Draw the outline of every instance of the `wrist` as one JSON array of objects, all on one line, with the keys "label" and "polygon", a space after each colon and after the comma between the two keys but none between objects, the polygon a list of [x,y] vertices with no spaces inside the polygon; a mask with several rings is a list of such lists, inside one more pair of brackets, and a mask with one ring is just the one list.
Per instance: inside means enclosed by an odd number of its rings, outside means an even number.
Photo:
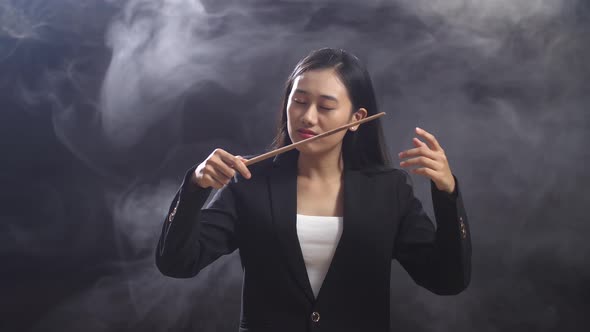
[{"label": "wrist", "polygon": [[443,191],[449,194],[454,194],[455,192],[455,186],[453,183],[453,185],[444,190]]},{"label": "wrist", "polygon": [[456,191],[456,181],[455,183],[454,178],[453,176],[453,181],[450,183],[443,184],[439,183],[433,181],[434,184],[437,190],[444,192],[448,194],[454,194]]}]

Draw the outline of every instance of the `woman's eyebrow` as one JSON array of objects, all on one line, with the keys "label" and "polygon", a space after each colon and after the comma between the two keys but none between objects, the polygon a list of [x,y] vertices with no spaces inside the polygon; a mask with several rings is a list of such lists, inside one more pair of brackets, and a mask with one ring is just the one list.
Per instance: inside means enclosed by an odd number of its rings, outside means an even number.
[{"label": "woman's eyebrow", "polygon": [[[320,95],[321,98],[328,99],[333,101],[338,102],[338,99],[336,97],[328,95]],[[297,89],[296,88],[295,93],[299,93],[307,95],[310,94],[306,91],[301,89]]]},{"label": "woman's eyebrow", "polygon": [[328,95],[320,95],[320,97],[326,99],[331,100],[335,102],[338,102],[338,99],[336,97]]}]

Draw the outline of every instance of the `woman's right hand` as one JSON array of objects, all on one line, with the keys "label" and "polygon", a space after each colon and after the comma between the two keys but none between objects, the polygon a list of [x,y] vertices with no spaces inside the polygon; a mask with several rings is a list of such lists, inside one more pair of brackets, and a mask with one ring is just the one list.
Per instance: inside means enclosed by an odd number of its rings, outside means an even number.
[{"label": "woman's right hand", "polygon": [[239,156],[235,156],[219,148],[213,151],[195,170],[191,179],[193,183],[203,188],[214,187],[212,188],[218,189],[229,183],[231,179],[235,174],[237,169],[244,178],[249,179],[252,175],[244,163],[245,159]]}]

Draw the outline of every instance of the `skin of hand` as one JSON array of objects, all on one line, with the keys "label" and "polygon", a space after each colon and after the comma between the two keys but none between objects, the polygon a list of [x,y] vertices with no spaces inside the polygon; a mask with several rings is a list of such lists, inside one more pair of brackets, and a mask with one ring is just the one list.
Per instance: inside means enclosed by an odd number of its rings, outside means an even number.
[{"label": "skin of hand", "polygon": [[400,166],[404,168],[417,167],[410,170],[411,173],[422,175],[431,179],[439,190],[444,191],[449,193],[453,193],[455,189],[455,181],[453,176],[446,156],[444,151],[434,136],[430,133],[422,129],[417,127],[415,131],[417,135],[423,137],[426,143],[415,137],[413,139],[414,148],[403,151],[398,154],[401,159],[406,158],[410,158],[400,162]]},{"label": "skin of hand", "polygon": [[191,178],[191,182],[203,188],[213,187],[218,190],[230,182],[231,178],[235,176],[237,170],[244,178],[249,179],[251,178],[251,174],[247,167],[244,163],[245,159],[239,156],[235,156],[219,148],[213,151],[202,163],[197,166]]}]

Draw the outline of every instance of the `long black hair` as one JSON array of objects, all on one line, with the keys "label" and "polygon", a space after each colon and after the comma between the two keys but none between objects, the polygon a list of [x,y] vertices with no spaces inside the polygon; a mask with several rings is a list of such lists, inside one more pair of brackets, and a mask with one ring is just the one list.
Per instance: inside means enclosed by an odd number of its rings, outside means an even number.
[{"label": "long black hair", "polygon": [[[370,75],[364,66],[357,57],[341,49],[324,48],[313,51],[298,63],[287,80],[282,103],[282,112],[275,137],[272,144],[271,148],[275,149],[292,143],[287,131],[287,105],[294,81],[298,76],[310,70],[325,69],[334,69],[347,90],[352,106],[351,112],[365,107],[369,116],[378,113],[375,95]],[[389,167],[391,162],[388,151],[386,146],[380,118],[360,125],[356,131],[347,131],[343,139],[342,150],[344,167],[348,169],[360,169],[376,167]]]}]

